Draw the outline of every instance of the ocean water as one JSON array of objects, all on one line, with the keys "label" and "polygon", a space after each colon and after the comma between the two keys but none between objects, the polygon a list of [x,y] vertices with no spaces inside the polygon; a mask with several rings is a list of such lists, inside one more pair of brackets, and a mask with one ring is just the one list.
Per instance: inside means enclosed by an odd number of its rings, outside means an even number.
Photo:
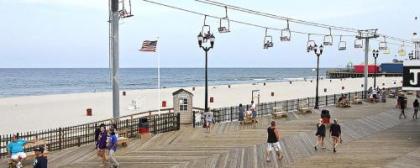
[{"label": "ocean water", "polygon": [[[96,92],[111,91],[110,70],[106,68],[82,68],[66,69],[62,68],[30,69],[0,69],[0,97],[9,97],[35,95],[41,95],[71,93]],[[290,79],[297,78],[301,79],[306,78],[315,78],[316,72],[311,68],[209,68],[208,73],[209,85],[248,83],[282,81],[286,81]],[[193,86],[204,86],[204,68],[161,68],[161,88]],[[120,88],[125,90],[136,89],[148,89],[157,87],[157,68],[122,68],[120,71]],[[320,75],[325,76],[327,69],[320,69]]]}]

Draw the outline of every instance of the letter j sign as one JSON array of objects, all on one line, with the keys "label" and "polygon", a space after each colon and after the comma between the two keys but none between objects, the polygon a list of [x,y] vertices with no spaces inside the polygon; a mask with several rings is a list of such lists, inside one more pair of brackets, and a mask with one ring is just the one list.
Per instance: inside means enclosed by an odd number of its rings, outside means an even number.
[{"label": "letter j sign", "polygon": [[406,60],[405,62],[404,60],[403,75],[403,90],[420,90],[420,60]]}]

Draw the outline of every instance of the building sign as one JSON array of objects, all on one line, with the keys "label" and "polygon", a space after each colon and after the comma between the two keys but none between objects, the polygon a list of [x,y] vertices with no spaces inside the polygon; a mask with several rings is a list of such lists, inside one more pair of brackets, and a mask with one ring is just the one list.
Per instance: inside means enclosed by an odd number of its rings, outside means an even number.
[{"label": "building sign", "polygon": [[403,90],[420,90],[420,60],[406,60],[408,61],[404,61],[403,74]]}]

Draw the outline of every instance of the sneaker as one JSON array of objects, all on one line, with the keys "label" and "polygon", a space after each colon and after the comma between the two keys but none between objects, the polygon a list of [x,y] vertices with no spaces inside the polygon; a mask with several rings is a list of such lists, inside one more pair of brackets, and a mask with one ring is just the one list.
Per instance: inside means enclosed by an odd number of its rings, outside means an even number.
[{"label": "sneaker", "polygon": [[16,168],[23,168],[23,166],[21,162],[19,162],[16,164]]},{"label": "sneaker", "polygon": [[315,145],[314,147],[315,151],[317,151],[317,147]]},{"label": "sneaker", "polygon": [[266,162],[270,162],[270,159],[268,158],[267,157]]}]

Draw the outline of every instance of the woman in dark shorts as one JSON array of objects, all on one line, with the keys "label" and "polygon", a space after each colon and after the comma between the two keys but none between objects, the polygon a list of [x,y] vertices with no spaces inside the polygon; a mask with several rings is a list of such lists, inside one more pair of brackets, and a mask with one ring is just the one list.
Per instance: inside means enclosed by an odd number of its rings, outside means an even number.
[{"label": "woman in dark shorts", "polygon": [[334,154],[336,152],[336,148],[339,142],[340,144],[341,142],[341,128],[339,124],[338,123],[337,119],[334,119],[333,125],[332,123],[330,127],[330,132],[333,142],[333,150]]},{"label": "woman in dark shorts", "polygon": [[106,162],[106,159],[105,152],[107,148],[107,135],[108,137],[107,132],[105,126],[104,126],[100,128],[101,130],[101,131],[98,138],[97,145],[97,154],[102,160],[103,164],[107,163]]},{"label": "woman in dark shorts", "polygon": [[315,149],[316,150],[317,150],[317,146],[320,145],[321,145],[322,148],[325,149],[324,143],[324,139],[326,134],[326,130],[324,129],[326,129],[325,124],[324,124],[322,119],[320,119],[318,124],[317,125],[317,130],[315,135],[317,136],[317,141],[314,147]]}]

